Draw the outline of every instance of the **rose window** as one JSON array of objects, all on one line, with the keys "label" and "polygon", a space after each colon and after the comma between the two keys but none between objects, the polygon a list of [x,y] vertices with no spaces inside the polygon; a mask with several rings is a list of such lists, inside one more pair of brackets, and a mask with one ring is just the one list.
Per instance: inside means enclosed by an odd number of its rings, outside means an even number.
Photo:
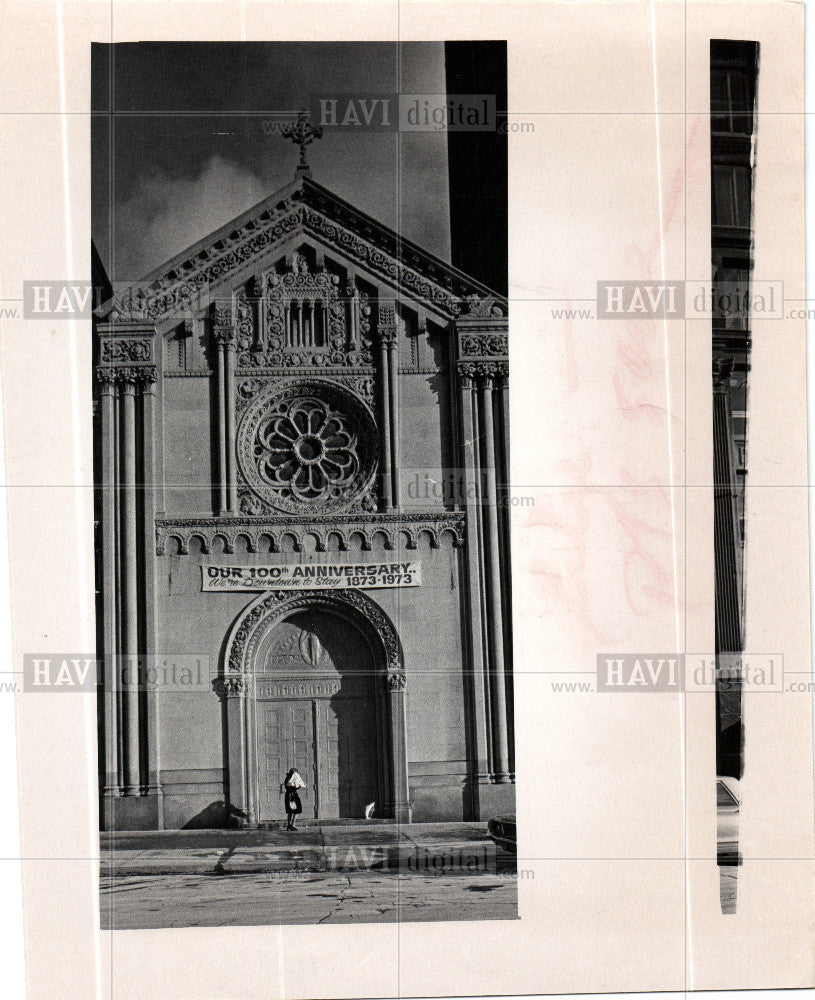
[{"label": "rose window", "polygon": [[330,511],[349,505],[369,486],[375,472],[375,432],[369,410],[359,398],[333,384],[310,379],[308,385],[298,383],[277,391],[264,393],[251,402],[242,420],[239,435],[239,460],[243,474],[255,494],[273,507],[289,511],[301,511],[308,508]]},{"label": "rose window", "polygon": [[359,459],[357,455],[357,435],[348,425],[348,420],[319,399],[307,398],[279,405],[267,415],[258,428],[254,450],[254,454],[261,475],[270,485],[288,493],[295,500],[304,503],[342,497],[359,472]]}]

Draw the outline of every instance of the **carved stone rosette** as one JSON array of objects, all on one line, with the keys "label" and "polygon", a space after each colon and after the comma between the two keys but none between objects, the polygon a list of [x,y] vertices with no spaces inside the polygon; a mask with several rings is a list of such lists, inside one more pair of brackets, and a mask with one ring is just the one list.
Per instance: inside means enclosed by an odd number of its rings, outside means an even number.
[{"label": "carved stone rosette", "polygon": [[245,407],[237,433],[237,457],[243,486],[250,489],[253,499],[244,489],[241,506],[245,513],[260,514],[275,511],[302,515],[339,513],[362,501],[369,492],[377,470],[377,428],[370,410],[360,398],[331,380],[314,378],[270,382]]}]

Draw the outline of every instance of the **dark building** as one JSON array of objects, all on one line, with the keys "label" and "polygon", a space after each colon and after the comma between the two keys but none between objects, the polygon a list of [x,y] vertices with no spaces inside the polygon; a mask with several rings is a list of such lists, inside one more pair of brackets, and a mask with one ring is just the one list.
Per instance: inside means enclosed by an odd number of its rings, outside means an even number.
[{"label": "dark building", "polygon": [[742,768],[742,691],[738,677],[739,657],[744,649],[743,561],[745,538],[745,491],[747,472],[748,378],[750,367],[750,284],[752,269],[753,235],[752,210],[758,64],[758,43],[744,41],[712,40],[710,46],[711,68],[711,160],[712,254],[714,311],[713,326],[713,392],[715,599],[715,631],[719,681],[717,685],[717,773],[739,779]]}]

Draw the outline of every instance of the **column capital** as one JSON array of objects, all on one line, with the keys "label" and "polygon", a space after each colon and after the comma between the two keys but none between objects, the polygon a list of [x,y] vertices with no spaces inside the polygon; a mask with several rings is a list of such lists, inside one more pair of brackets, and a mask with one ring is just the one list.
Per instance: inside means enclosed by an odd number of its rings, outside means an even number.
[{"label": "column capital", "polygon": [[104,396],[111,396],[115,395],[115,391],[118,381],[115,376],[115,369],[105,368],[107,369],[97,369],[97,379],[100,385],[100,393]]},{"label": "column capital", "polygon": [[406,688],[406,676],[405,671],[401,669],[389,670],[385,678],[386,684],[390,692],[394,693],[403,692]]},{"label": "column capital", "polygon": [[233,309],[226,307],[215,307],[213,310],[213,325],[212,327],[214,340],[218,345],[229,346],[234,346],[235,338],[235,332],[233,318]]},{"label": "column capital", "polygon": [[250,677],[244,674],[230,674],[216,678],[212,681],[212,685],[215,692],[221,697],[242,697],[248,692]]},{"label": "column capital", "polygon": [[109,391],[114,386],[121,386],[124,391],[132,391],[154,383],[157,378],[157,369],[155,365],[143,365],[139,366],[109,366],[97,368],[97,378],[104,391]]},{"label": "column capital", "polygon": [[385,345],[390,346],[395,344],[398,330],[398,321],[396,311],[395,301],[391,300],[381,300],[378,305],[377,329],[380,345]]},{"label": "column capital", "polygon": [[466,360],[458,362],[457,369],[459,379],[465,379],[483,384],[491,384],[493,380],[506,379],[508,374],[508,362],[504,360],[479,361]]}]

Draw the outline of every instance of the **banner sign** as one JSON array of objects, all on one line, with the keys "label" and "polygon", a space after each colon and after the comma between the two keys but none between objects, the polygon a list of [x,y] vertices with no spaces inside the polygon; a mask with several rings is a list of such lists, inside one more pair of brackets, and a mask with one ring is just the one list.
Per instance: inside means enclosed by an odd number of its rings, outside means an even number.
[{"label": "banner sign", "polygon": [[223,591],[305,590],[365,589],[421,586],[421,562],[408,562],[345,564],[325,563],[267,566],[240,567],[202,564],[202,590],[206,592]]}]

